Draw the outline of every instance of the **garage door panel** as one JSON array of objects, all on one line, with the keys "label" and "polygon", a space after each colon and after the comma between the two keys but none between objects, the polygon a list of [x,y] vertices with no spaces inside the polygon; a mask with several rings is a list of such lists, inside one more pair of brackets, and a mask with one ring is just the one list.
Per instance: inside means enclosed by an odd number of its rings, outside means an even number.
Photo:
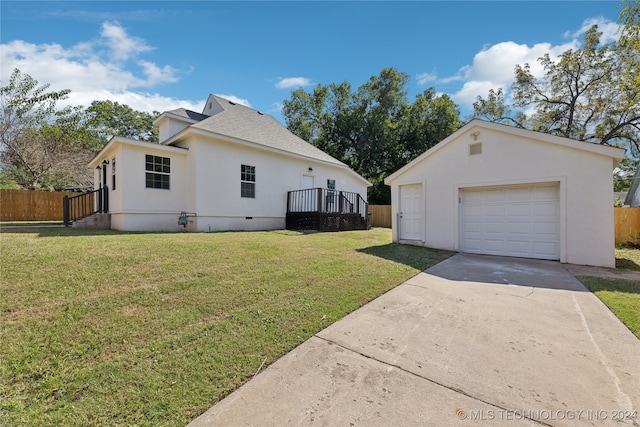
[{"label": "garage door panel", "polygon": [[[501,235],[505,230],[504,223],[501,221],[497,222],[493,221],[487,221],[484,223],[479,223],[480,227],[484,226],[484,231],[487,233],[492,234],[490,233],[496,234],[496,233]],[[478,231],[482,231],[482,227],[481,229]]]},{"label": "garage door panel", "polygon": [[482,206],[465,206],[464,209],[464,213],[465,217],[470,218],[476,217],[481,218],[483,213]]},{"label": "garage door panel", "polygon": [[531,205],[528,203],[513,203],[515,204],[510,204],[506,206],[506,214],[511,217],[512,216],[530,217],[531,213]]},{"label": "garage door panel", "polygon": [[528,188],[515,188],[513,189],[509,189],[508,192],[508,200],[513,201],[529,201],[531,198],[530,189]]},{"label": "garage door panel", "polygon": [[521,233],[530,234],[531,224],[530,222],[519,218],[516,220],[511,220],[506,222],[506,231],[509,233]]},{"label": "garage door panel", "polygon": [[504,202],[506,195],[504,191],[500,190],[494,190],[488,189],[490,190],[485,190],[483,196],[482,194],[482,198],[483,202],[487,203],[496,202]]},{"label": "garage door panel", "polygon": [[557,242],[534,242],[532,246],[533,257],[547,259],[555,259],[553,258],[549,258],[550,254],[555,254],[557,247]]},{"label": "garage door panel", "polygon": [[533,200],[554,200],[559,199],[559,185],[540,185],[533,188]]},{"label": "garage door panel", "polygon": [[527,256],[531,251],[531,245],[529,241],[516,241],[512,240],[507,242],[507,246],[506,248],[508,252],[520,255],[518,256]]},{"label": "garage door panel", "polygon": [[482,211],[482,215],[486,217],[500,217],[500,218],[504,217],[505,211],[505,206],[503,205],[489,204],[488,205],[484,205]]},{"label": "garage door panel", "polygon": [[558,234],[559,230],[558,224],[554,222],[537,222],[533,224],[533,233],[540,236],[546,235],[551,236],[555,239]]},{"label": "garage door panel", "polygon": [[467,238],[464,242],[465,246],[469,248],[470,250],[475,251],[481,251],[482,249],[482,241],[481,239]]},{"label": "garage door panel", "polygon": [[496,254],[500,254],[504,252],[505,248],[505,241],[502,239],[494,239],[486,238],[485,240],[484,238],[485,245],[485,249],[487,253]]},{"label": "garage door panel", "polygon": [[544,216],[555,218],[558,216],[558,209],[557,202],[550,202],[544,201],[546,202],[539,202],[533,205],[533,215],[538,218]]},{"label": "garage door panel", "polygon": [[461,251],[466,252],[550,259],[559,259],[560,236],[559,213],[559,183],[481,188],[461,191],[461,205],[460,209]]}]

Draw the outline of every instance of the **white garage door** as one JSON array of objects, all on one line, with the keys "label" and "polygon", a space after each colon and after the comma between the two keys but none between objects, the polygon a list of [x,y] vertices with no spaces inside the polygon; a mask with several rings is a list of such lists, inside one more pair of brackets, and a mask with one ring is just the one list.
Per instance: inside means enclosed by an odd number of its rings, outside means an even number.
[{"label": "white garage door", "polygon": [[461,252],[556,260],[560,258],[559,183],[545,183],[543,184],[476,188],[460,190],[460,247]]}]

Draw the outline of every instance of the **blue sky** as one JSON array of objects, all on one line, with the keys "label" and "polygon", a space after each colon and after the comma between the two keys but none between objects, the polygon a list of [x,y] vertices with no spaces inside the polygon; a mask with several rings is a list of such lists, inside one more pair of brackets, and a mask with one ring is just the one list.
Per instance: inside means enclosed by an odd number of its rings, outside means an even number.
[{"label": "blue sky", "polygon": [[208,94],[218,94],[273,115],[284,124],[279,108],[293,90],[348,81],[355,89],[388,66],[409,75],[409,99],[430,87],[450,96],[460,106],[463,118],[471,112],[471,105],[478,95],[486,96],[489,89],[508,88],[512,81],[515,64],[530,63],[537,73],[536,59],[548,52],[553,57],[570,48],[579,48],[583,32],[597,22],[606,39],[616,37],[619,1],[394,1],[107,1],[1,1],[0,5],[0,77],[4,86],[15,67],[57,90],[72,89],[67,104],[88,106],[93,100],[113,100],[146,111],[163,111],[180,107],[201,111]]}]

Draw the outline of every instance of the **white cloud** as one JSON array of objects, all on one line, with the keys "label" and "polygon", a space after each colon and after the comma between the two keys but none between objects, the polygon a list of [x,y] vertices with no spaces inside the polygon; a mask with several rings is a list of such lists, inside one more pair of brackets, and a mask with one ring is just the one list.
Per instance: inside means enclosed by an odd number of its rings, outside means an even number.
[{"label": "white cloud", "polygon": [[240,98],[234,95],[217,94],[215,95],[233,102],[237,104],[243,105],[247,107],[251,107],[251,106],[250,102],[246,99],[242,98]]},{"label": "white cloud", "polygon": [[434,73],[423,73],[416,75],[416,79],[417,79],[419,85],[424,85],[429,82],[432,82],[438,80],[437,75],[434,71]]},{"label": "white cloud", "polygon": [[0,45],[0,78],[3,83],[7,82],[15,67],[37,80],[41,84],[50,84],[50,90],[72,89],[69,99],[59,105],[81,105],[88,106],[92,101],[108,99],[131,107],[135,109],[151,112],[180,107],[191,108],[201,112],[204,101],[182,101],[146,92],[157,84],[178,82],[178,71],[169,65],[161,65],[142,59],[141,55],[153,49],[142,39],[128,35],[124,28],[115,23],[104,23],[99,37],[95,40],[85,41],[70,47],[64,47],[56,43],[46,44],[34,44],[19,40],[11,41]]},{"label": "white cloud", "polygon": [[295,87],[303,87],[307,86],[312,85],[311,80],[305,77],[291,77],[287,78],[283,78],[275,84],[276,88],[281,89],[285,89]]},{"label": "white cloud", "polygon": [[585,20],[579,30],[573,33],[567,32],[565,33],[565,37],[573,39],[577,39],[582,37],[586,31],[590,29],[594,25],[598,25],[598,31],[603,33],[600,39],[600,43],[606,44],[618,40],[619,36],[619,24],[602,17],[595,18],[590,18]]},{"label": "white cloud", "polygon": [[154,49],[142,39],[128,35],[124,29],[116,22],[106,22],[102,24],[101,41],[109,49],[111,58],[116,61],[124,61],[136,56],[141,53]]},{"label": "white cloud", "polygon": [[463,109],[471,109],[478,95],[486,97],[489,90],[503,88],[508,99],[510,95],[510,88],[515,79],[515,65],[529,64],[533,77],[542,77],[544,71],[537,59],[547,54],[555,61],[562,53],[570,49],[580,49],[583,35],[593,24],[597,24],[599,29],[603,34],[600,42],[607,43],[618,38],[618,24],[603,18],[592,18],[584,21],[580,29],[572,33],[564,33],[567,42],[556,45],[544,42],[538,43],[531,46],[510,41],[501,42],[484,48],[474,56],[472,63],[461,68],[453,75],[437,79],[435,73],[423,73],[416,76],[417,81],[421,85],[434,81],[438,84],[447,84],[455,82],[461,82],[462,86],[449,96]]},{"label": "white cloud", "polygon": [[465,75],[463,87],[459,91],[452,95],[452,99],[459,104],[470,108],[478,95],[486,97],[489,89],[496,89],[503,88],[507,93],[515,78],[515,66],[529,64],[532,74],[536,77],[541,77],[544,71],[537,59],[547,54],[553,59],[558,57],[562,52],[579,47],[577,41],[574,40],[565,44],[554,46],[548,43],[540,43],[530,46],[509,41],[496,44],[484,49],[476,54],[471,65],[466,67],[456,75]]}]

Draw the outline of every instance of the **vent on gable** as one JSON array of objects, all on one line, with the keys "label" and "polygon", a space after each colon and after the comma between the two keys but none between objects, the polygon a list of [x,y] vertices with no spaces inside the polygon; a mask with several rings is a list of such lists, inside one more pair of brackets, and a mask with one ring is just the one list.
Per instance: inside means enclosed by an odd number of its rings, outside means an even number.
[{"label": "vent on gable", "polygon": [[475,143],[469,144],[469,155],[474,155],[481,154],[482,152],[482,142],[477,142],[479,143]]}]

